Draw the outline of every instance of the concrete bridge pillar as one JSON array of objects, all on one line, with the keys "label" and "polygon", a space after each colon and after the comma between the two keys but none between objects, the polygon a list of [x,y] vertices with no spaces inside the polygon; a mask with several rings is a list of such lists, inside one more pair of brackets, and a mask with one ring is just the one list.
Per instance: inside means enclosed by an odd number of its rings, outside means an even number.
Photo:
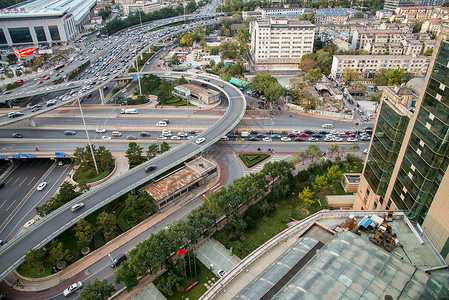
[{"label": "concrete bridge pillar", "polygon": [[30,124],[31,126],[36,127],[36,124],[34,120],[34,117],[30,118],[29,117]]},{"label": "concrete bridge pillar", "polygon": [[102,88],[99,88],[99,92],[101,101],[101,104],[105,104],[105,102],[103,90]]}]

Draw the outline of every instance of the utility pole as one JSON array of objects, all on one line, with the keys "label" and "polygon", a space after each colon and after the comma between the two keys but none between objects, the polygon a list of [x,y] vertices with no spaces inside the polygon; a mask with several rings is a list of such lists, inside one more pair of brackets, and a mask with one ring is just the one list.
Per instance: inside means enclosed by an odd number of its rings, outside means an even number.
[{"label": "utility pole", "polygon": [[84,127],[88,141],[88,142],[91,152],[95,167],[98,176],[99,172],[97,164],[94,153],[90,140],[88,132],[85,121],[81,105],[80,101],[79,96],[77,96],[77,100],[79,105],[80,110],[82,119],[83,121]]}]

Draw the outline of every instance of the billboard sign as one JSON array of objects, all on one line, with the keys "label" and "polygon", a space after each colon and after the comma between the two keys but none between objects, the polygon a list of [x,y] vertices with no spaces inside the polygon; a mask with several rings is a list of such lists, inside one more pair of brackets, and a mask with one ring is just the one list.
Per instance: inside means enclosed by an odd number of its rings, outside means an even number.
[{"label": "billboard sign", "polygon": [[24,57],[29,55],[34,54],[36,53],[36,49],[35,47],[31,47],[26,49],[20,50],[18,50],[14,48],[14,52],[18,58]]}]

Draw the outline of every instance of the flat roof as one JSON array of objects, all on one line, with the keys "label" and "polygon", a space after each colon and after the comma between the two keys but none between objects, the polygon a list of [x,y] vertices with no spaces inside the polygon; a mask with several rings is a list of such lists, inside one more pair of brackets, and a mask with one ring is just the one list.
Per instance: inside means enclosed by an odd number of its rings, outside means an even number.
[{"label": "flat roof", "polygon": [[157,182],[152,184],[145,189],[154,199],[156,201],[160,201],[184,188],[186,186],[198,179],[200,176],[189,168],[184,168],[171,175]]},{"label": "flat roof", "polygon": [[[384,299],[385,294],[392,295],[394,299],[445,299],[449,298],[447,278],[448,274],[447,265],[424,234],[409,221],[403,212],[393,211],[393,220],[387,223],[396,235],[396,239],[402,246],[393,248],[390,253],[370,242],[370,237],[374,236],[373,232],[361,231],[359,236],[351,232],[344,231],[336,233],[339,226],[352,214],[359,223],[365,216],[385,217],[386,211],[371,211],[336,210],[332,211],[321,211],[298,222],[271,239],[247,256],[203,295],[202,299],[368,299]],[[434,272],[430,269],[441,269]],[[429,270],[430,275],[425,272]]]},{"label": "flat roof", "polygon": [[15,5],[5,9],[0,9],[0,20],[9,19],[27,18],[48,17],[60,17],[66,14],[73,14],[76,21],[84,17],[86,12],[96,5],[96,0],[35,0],[33,1],[26,1]]}]

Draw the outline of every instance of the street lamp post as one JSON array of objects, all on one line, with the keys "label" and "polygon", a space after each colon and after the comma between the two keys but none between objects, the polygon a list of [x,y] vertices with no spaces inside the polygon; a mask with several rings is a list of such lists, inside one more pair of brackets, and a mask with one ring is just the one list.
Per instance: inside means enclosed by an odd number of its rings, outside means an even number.
[{"label": "street lamp post", "polygon": [[88,141],[89,146],[92,154],[92,156],[94,163],[97,174],[98,176],[99,172],[97,164],[94,153],[90,140],[88,132],[85,121],[81,105],[80,101],[79,96],[77,96],[77,100],[79,105],[80,110],[82,119],[83,121],[84,127]]}]

